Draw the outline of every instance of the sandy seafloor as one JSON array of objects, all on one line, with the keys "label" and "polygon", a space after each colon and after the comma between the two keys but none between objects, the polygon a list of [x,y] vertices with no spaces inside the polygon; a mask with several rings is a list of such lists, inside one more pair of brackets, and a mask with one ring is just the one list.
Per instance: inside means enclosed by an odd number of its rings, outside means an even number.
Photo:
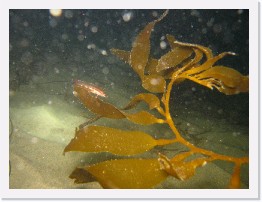
[{"label": "sandy seafloor", "polygon": [[[45,188],[49,189],[80,188],[102,188],[96,181],[80,185],[75,183],[68,177],[75,167],[91,164],[105,160],[115,158],[115,156],[107,153],[91,153],[69,152],[63,155],[64,148],[74,136],[75,128],[85,122],[87,118],[93,117],[92,113],[85,109],[77,99],[72,96],[72,75],[61,67],[57,66],[60,72],[50,74],[45,77],[35,77],[33,82],[22,86],[16,91],[10,93],[10,117],[12,121],[13,131],[10,140],[10,160],[11,164],[10,189],[34,189]],[[209,91],[203,87],[199,87],[190,82],[186,82],[172,92],[171,107],[175,123],[185,138],[197,146],[209,149],[219,153],[235,156],[248,156],[248,124],[241,122],[241,112],[228,111],[228,109],[235,110],[229,102],[219,106],[207,99],[202,100],[197,92]],[[133,95],[146,91],[141,88],[139,79],[132,71],[130,67],[111,55],[103,56],[94,51],[90,51],[89,55],[99,59],[97,66],[98,71],[90,76],[81,76],[81,80],[99,85],[103,87],[108,96],[105,100],[118,107],[124,107]],[[223,162],[214,162],[196,170],[195,176],[183,182],[171,177],[154,188],[227,188],[232,170],[232,164]],[[131,123],[126,120],[116,120],[104,118],[92,124],[96,125],[105,125],[127,130],[143,130],[157,138],[172,138],[172,133],[165,125],[141,126]],[[141,155],[146,158],[157,157],[158,151],[171,157],[186,148],[176,144],[164,146],[165,149],[157,148]],[[248,165],[244,165],[242,169],[241,177],[242,181],[242,188],[248,188]],[[99,69],[99,63],[104,65],[111,64],[106,69]],[[80,72],[75,72],[75,79],[79,76]],[[58,82],[48,82],[53,81],[66,81],[70,83]],[[142,103],[140,108],[147,108]],[[91,65],[86,62],[86,68]]]}]

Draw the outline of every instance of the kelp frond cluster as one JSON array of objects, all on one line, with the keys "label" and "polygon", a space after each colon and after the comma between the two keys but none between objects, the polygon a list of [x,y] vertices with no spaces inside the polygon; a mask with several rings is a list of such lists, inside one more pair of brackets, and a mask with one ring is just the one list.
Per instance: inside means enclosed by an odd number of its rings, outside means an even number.
[{"label": "kelp frond cluster", "polygon": [[[220,160],[233,163],[234,167],[228,188],[240,188],[240,174],[241,166],[249,161],[248,157],[236,157],[219,154],[208,150],[197,147],[183,138],[176,126],[173,118],[170,112],[170,95],[173,85],[181,82],[187,79],[211,89],[215,89],[227,95],[237,94],[243,92],[248,92],[249,88],[249,77],[243,75],[234,69],[220,65],[216,67],[215,63],[226,55],[236,55],[231,52],[224,52],[215,56],[209,48],[199,45],[180,42],[170,35],[166,35],[171,50],[158,59],[154,58],[150,56],[150,39],[151,33],[155,25],[167,15],[168,11],[166,11],[156,20],[147,24],[143,30],[139,33],[132,45],[132,51],[127,51],[115,49],[111,49],[111,53],[130,65],[140,78],[143,87],[149,93],[141,93],[133,97],[126,107],[120,109],[113,105],[102,100],[93,94],[81,85],[76,82],[74,85],[74,94],[84,105],[84,106],[97,115],[96,120],[103,117],[114,119],[126,119],[135,124],[145,125],[158,124],[167,124],[174,135],[172,139],[155,139],[152,135],[139,131],[128,131],[104,126],[88,125],[77,128],[75,132],[75,136],[65,148],[64,152],[74,151],[87,152],[109,152],[116,155],[129,156],[126,158],[109,160],[75,169],[70,176],[77,183],[83,183],[88,182],[87,176],[91,174],[104,188],[152,188],[165,180],[168,176],[172,176],[180,180],[187,180],[195,174],[196,169],[216,160]],[[177,154],[170,158],[159,152],[158,158],[130,158],[130,156],[146,152],[157,146],[162,146],[174,143],[179,143],[187,147],[187,151]],[[128,110],[135,108],[141,101],[148,105],[148,110],[141,110],[135,113],[129,113]],[[157,117],[151,113],[152,110],[156,110],[161,118]],[[160,94],[160,100],[156,93]]]}]

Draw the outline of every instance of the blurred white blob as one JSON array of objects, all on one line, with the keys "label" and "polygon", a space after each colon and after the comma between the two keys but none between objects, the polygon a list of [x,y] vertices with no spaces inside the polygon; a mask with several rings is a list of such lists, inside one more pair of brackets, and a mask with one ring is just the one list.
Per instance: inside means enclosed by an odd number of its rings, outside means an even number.
[{"label": "blurred white blob", "polygon": [[157,11],[153,11],[152,14],[153,17],[157,17],[158,15]]},{"label": "blurred white blob", "polygon": [[61,16],[62,14],[62,9],[50,9],[49,11],[52,16],[57,17]]},{"label": "blurred white blob", "polygon": [[95,49],[96,47],[96,45],[94,44],[88,44],[87,47],[89,49]]},{"label": "blurred white blob", "polygon": [[122,17],[125,22],[127,22],[131,20],[133,16],[133,13],[129,11],[124,13],[123,13]]},{"label": "blurred white blob", "polygon": [[109,73],[109,69],[106,67],[105,66],[102,70],[102,73],[106,75]]},{"label": "blurred white blob", "polygon": [[101,54],[103,55],[107,55],[107,51],[105,50],[101,50]]},{"label": "blurred white blob", "polygon": [[165,41],[161,41],[160,44],[160,48],[162,49],[166,49],[167,47],[167,43]]},{"label": "blurred white blob", "polygon": [[83,41],[85,37],[84,35],[80,34],[81,35],[77,35],[79,36],[77,37],[79,41]]},{"label": "blurred white blob", "polygon": [[64,40],[66,40],[70,37],[68,35],[64,33],[64,34],[61,35],[61,38]]},{"label": "blurred white blob", "polygon": [[98,31],[98,27],[96,26],[92,26],[91,28],[91,32],[96,33]]}]

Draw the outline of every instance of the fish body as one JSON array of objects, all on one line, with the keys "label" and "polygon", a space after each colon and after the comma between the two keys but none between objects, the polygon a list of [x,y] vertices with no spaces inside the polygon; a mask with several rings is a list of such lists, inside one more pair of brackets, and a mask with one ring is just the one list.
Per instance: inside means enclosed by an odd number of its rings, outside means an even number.
[{"label": "fish body", "polygon": [[103,97],[107,97],[107,96],[103,90],[93,84],[89,83],[86,83],[80,80],[75,80],[74,83],[74,85],[76,85],[86,90],[90,93],[94,94],[94,95]]}]

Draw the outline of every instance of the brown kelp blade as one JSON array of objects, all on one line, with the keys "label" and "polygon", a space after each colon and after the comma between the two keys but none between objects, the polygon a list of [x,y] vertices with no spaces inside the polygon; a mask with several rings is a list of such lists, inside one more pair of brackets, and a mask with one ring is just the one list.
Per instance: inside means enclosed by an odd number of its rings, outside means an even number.
[{"label": "brown kelp blade", "polygon": [[[160,169],[159,163],[157,159],[118,159],[116,160],[111,160],[92,165],[84,168],[85,170],[93,175],[101,185],[104,188],[133,189],[142,189],[151,188],[157,185],[163,181],[168,177],[168,174]],[[79,181],[81,179],[75,179]]]},{"label": "brown kelp blade", "polygon": [[74,183],[79,184],[93,182],[97,180],[89,173],[84,169],[82,168],[75,168],[75,170],[70,174],[69,178],[74,179]]},{"label": "brown kelp blade", "polygon": [[74,151],[87,152],[109,152],[118,155],[132,155],[142,153],[152,149],[153,148],[158,145],[170,144],[176,141],[167,139],[162,139],[156,140],[151,136],[143,132],[137,131],[126,131],[118,129],[102,126],[88,126],[75,131],[75,136],[67,146],[65,147],[64,152]]}]

